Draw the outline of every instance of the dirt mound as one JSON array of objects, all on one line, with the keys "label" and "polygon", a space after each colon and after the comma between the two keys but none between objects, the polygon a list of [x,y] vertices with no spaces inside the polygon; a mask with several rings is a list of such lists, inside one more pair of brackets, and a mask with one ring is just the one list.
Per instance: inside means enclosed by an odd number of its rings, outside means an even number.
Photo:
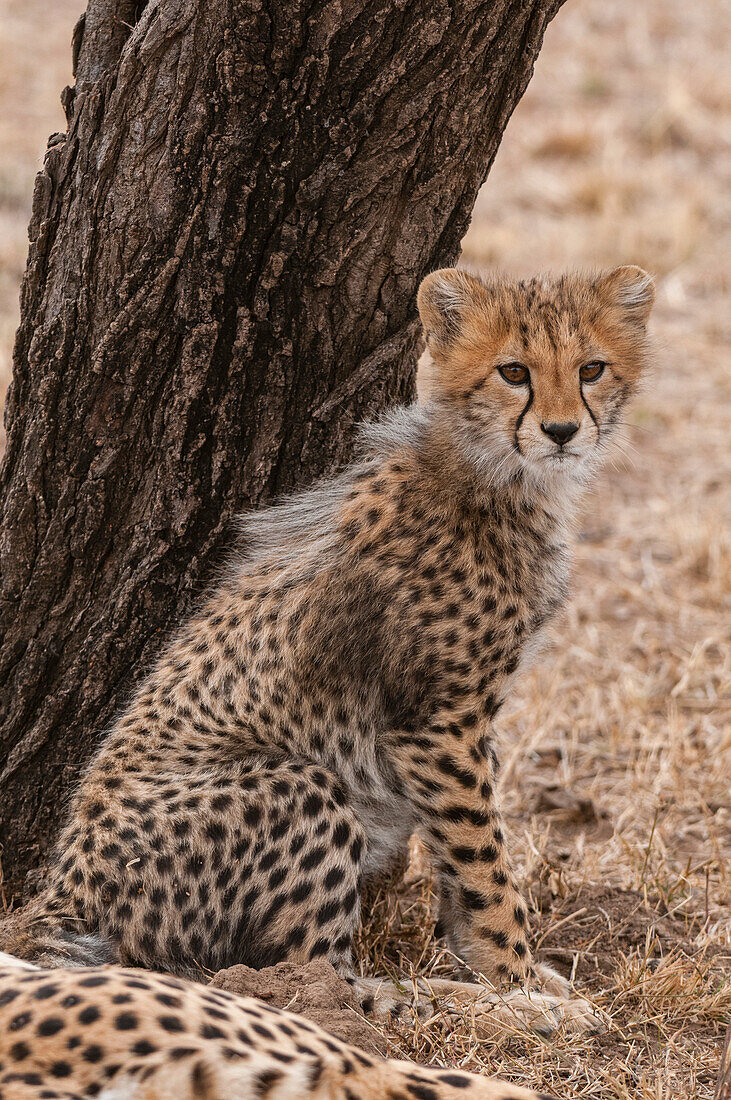
[{"label": "dirt mound", "polygon": [[361,1012],[356,996],[345,980],[341,978],[327,961],[318,960],[299,966],[284,962],[258,971],[240,964],[217,973],[211,982],[213,986],[241,995],[256,997],[265,1002],[301,1014],[341,1039],[370,1053],[386,1054],[386,1043],[384,1037],[370,1025]]}]

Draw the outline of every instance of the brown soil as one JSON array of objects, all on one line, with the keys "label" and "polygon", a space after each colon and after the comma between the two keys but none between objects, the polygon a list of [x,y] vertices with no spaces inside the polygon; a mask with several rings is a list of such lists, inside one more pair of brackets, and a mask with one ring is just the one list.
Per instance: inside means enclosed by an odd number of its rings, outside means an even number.
[{"label": "brown soil", "polygon": [[[695,943],[699,925],[696,921],[691,924],[675,915],[661,914],[662,904],[657,898],[654,902],[637,891],[598,886],[586,886],[568,900],[549,899],[541,915],[546,926],[540,957],[568,977],[573,972],[581,988],[600,988],[615,972],[619,955],[641,950],[646,956],[649,966],[674,953],[681,953],[690,959],[697,955]],[[550,928],[560,923],[560,927],[553,936]]]},{"label": "brown soil", "polygon": [[386,1054],[387,1041],[363,1016],[353,991],[327,961],[317,960],[302,966],[296,966],[285,962],[258,971],[246,966],[238,965],[219,972],[212,980],[212,985],[236,994],[258,998],[277,1007],[300,1013],[337,1037],[370,1053]]}]

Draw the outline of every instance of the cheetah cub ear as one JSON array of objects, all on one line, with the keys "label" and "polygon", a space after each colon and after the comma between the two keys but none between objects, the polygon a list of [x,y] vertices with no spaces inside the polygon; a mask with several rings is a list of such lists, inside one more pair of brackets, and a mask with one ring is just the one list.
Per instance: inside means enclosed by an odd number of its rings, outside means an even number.
[{"label": "cheetah cub ear", "polygon": [[596,288],[602,298],[609,306],[620,309],[629,319],[644,327],[647,323],[655,298],[655,285],[652,276],[640,267],[632,265],[615,268],[598,279]]},{"label": "cheetah cub ear", "polygon": [[478,278],[461,270],[446,268],[432,273],[425,277],[419,289],[417,303],[429,350],[438,359],[440,351],[445,353],[463,331],[468,318],[484,308],[487,302],[487,288]]}]

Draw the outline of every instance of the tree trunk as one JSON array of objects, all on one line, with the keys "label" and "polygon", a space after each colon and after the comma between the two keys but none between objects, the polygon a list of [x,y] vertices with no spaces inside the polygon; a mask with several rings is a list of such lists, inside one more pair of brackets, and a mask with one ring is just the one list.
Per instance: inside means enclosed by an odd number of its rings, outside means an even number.
[{"label": "tree trunk", "polygon": [[544,30],[562,0],[318,0],[92,0],[74,35],[76,86],[64,93],[69,132],[54,136],[36,185],[7,422],[0,536],[0,841],[6,878],[17,886],[54,837],[67,795],[92,747],[172,624],[199,593],[222,549],[232,514],[310,480],[347,458],[355,424],[394,402],[412,398],[418,346],[415,294],[425,272],[455,261],[479,186],[485,178],[507,121],[528,81]]}]

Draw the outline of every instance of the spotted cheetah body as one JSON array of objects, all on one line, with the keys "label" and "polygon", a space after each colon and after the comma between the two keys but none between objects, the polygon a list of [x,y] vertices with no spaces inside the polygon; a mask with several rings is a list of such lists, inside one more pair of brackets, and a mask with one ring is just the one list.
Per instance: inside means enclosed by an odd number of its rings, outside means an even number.
[{"label": "spotted cheetah body", "polygon": [[[643,271],[627,267],[603,276],[488,284],[458,271],[436,272],[421,286],[420,308],[435,369],[434,391],[427,403],[389,415],[365,431],[358,460],[340,475],[244,521],[240,549],[213,595],[179,633],[103,742],[80,783],[45,891],[23,911],[0,926],[0,949],[43,963],[123,962],[194,976],[239,962],[256,966],[325,956],[345,975],[352,975],[351,947],[364,881],[391,866],[416,828],[433,856],[439,886],[441,923],[454,951],[493,984],[526,983],[563,1002],[574,1027],[595,1025],[589,1006],[576,1013],[565,981],[533,962],[528,946],[526,910],[515,885],[500,820],[493,722],[520,664],[538,647],[545,625],[565,602],[577,504],[644,369],[651,283]],[[584,385],[579,374],[602,357],[600,374]],[[573,427],[570,445],[553,440]]]},{"label": "spotted cheetah body", "polygon": [[533,1091],[447,1069],[429,1069],[366,1055],[294,1014],[256,1000],[145,971],[117,968],[42,971],[9,965],[0,958],[0,1100],[72,1100],[97,1097],[105,1100],[265,1100],[422,1100],[541,1100]]}]

